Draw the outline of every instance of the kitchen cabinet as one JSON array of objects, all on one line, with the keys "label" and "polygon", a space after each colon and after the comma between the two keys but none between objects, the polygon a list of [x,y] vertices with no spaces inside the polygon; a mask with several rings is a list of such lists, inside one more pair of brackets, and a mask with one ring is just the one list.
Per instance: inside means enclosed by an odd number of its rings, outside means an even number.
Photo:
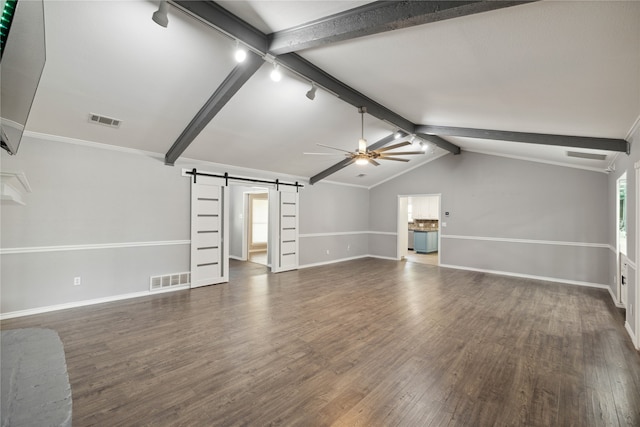
[{"label": "kitchen cabinet", "polygon": [[439,197],[436,196],[432,196],[428,198],[427,215],[427,219],[439,219]]},{"label": "kitchen cabinet", "polygon": [[436,252],[438,251],[438,231],[431,231],[426,233],[427,235],[427,253]]},{"label": "kitchen cabinet", "polygon": [[414,233],[414,249],[416,253],[429,253],[438,251],[438,231],[417,231],[417,229]]},{"label": "kitchen cabinet", "polygon": [[412,214],[412,218],[417,219],[439,219],[439,196],[426,196],[424,197],[411,197]]},{"label": "kitchen cabinet", "polygon": [[413,250],[414,248],[414,232],[413,230],[409,230],[408,233],[408,248],[409,250]]}]

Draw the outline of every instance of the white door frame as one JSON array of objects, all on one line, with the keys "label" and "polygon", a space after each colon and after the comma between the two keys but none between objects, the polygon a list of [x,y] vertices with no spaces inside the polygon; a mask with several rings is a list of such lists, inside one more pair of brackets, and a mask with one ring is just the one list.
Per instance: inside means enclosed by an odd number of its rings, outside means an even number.
[{"label": "white door frame", "polygon": [[640,263],[640,160],[634,164],[635,172],[635,212],[635,220],[636,224],[635,231],[635,269],[634,267],[635,275],[635,292],[636,296],[635,301],[635,307],[633,307],[633,313],[635,314],[636,322],[635,333],[636,349],[640,350],[640,313],[637,312],[640,307],[640,280],[637,268]]},{"label": "white door frame", "polygon": [[[443,224],[442,223],[442,193],[433,193],[431,194],[402,194],[397,196],[397,240],[396,259],[401,260],[403,252],[406,257],[408,249],[406,244],[404,250],[399,246],[403,243],[407,243],[408,241],[408,210],[405,202],[403,209],[401,198],[405,198],[408,202],[408,197],[438,197],[438,218],[439,224],[438,231],[438,265],[441,265],[441,257],[442,251],[441,240]],[[404,217],[400,216],[404,213]],[[403,238],[400,236],[406,236]]]},{"label": "white door frame", "polygon": [[[615,221],[616,245],[615,247],[616,261],[616,289],[617,299],[615,302],[618,307],[625,307],[626,299],[626,295],[623,297],[621,274],[621,262],[622,254],[620,250],[620,232],[619,228],[620,214],[620,181],[624,176],[625,181],[628,177],[626,172],[616,179],[616,187],[615,202],[616,206]],[[627,245],[624,256],[627,256],[628,252],[628,247]]]},{"label": "white door frame", "polygon": [[397,227],[397,243],[396,258],[399,260],[405,259],[408,254],[408,226],[407,228],[408,220],[408,200],[409,196],[404,196],[398,195]]},{"label": "white door frame", "polygon": [[[245,261],[249,260],[249,249],[248,244],[250,221],[249,215],[250,209],[250,194],[267,194],[267,199],[269,199],[269,188],[265,186],[263,190],[255,190],[247,191],[243,192],[243,225],[242,248],[242,260]],[[269,258],[269,243],[270,235],[268,232],[267,241],[267,258]],[[270,218],[268,227],[272,226]]]}]

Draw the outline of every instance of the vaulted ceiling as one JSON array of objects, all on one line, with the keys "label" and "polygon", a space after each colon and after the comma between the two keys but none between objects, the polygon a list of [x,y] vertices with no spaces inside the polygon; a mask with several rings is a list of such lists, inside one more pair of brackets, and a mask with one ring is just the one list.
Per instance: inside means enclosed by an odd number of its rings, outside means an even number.
[{"label": "vaulted ceiling", "polygon": [[[398,130],[417,135],[427,148],[424,155],[411,156],[410,163],[381,161],[379,166],[348,165],[323,179],[350,184],[371,186],[442,155],[474,151],[604,171],[617,154],[625,151],[623,144],[640,116],[640,2],[542,1],[518,4],[502,2],[429,2],[440,8],[438,12],[395,16],[375,1],[254,1],[216,2],[177,1],[169,3],[169,25],[164,29],[150,20],[158,1],[45,1],[47,60],[27,126],[28,131],[166,154],[169,161],[190,158],[311,178],[345,159],[342,153],[316,146],[322,144],[355,151],[361,130],[358,105],[370,107],[364,123],[365,138],[371,144],[381,140],[391,143],[390,135]],[[237,65],[233,56],[237,38],[254,49],[247,62]],[[123,122],[117,130],[89,122],[90,112],[119,119]],[[600,160],[569,157],[567,151],[604,155]],[[276,62],[285,76],[277,84],[268,77]],[[372,10],[390,23],[378,27],[366,10]],[[320,86],[314,101],[304,97],[313,82]],[[444,10],[450,3],[457,3],[458,11]],[[322,152],[336,155],[309,155],[304,152]],[[401,7],[406,2],[390,2]]]}]

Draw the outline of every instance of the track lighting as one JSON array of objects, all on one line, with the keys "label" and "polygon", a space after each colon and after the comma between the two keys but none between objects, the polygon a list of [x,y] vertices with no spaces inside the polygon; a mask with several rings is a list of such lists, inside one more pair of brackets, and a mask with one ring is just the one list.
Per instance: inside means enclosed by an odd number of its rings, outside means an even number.
[{"label": "track lighting", "polygon": [[247,51],[244,47],[240,45],[239,41],[236,41],[236,47],[234,55],[236,62],[240,63],[244,62],[247,56]]},{"label": "track lighting", "polygon": [[310,90],[306,93],[306,97],[311,100],[313,100],[315,99],[317,87],[316,88],[315,83],[312,82],[312,85]]},{"label": "track lighting", "polygon": [[274,67],[270,74],[271,79],[275,82],[279,82],[281,80],[282,76],[282,74],[279,69],[278,65],[275,63],[274,62]]},{"label": "track lighting", "polygon": [[167,11],[168,7],[167,4],[167,0],[160,0],[159,6],[158,10],[154,12],[152,16],[152,20],[159,25],[166,28],[168,25],[168,20]]}]

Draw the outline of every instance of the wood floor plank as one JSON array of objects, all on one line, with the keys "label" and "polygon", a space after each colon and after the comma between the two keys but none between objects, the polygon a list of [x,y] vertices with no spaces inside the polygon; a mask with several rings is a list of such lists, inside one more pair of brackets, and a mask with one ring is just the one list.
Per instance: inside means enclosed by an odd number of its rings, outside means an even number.
[{"label": "wood floor plank", "polygon": [[2,321],[0,328],[44,327],[56,330],[63,341],[73,396],[73,426],[95,425],[126,426],[258,425],[309,426],[549,426],[640,426],[640,359],[623,327],[624,319],[605,290],[580,287],[378,259],[364,259],[271,275],[259,264],[231,262],[230,283]]}]

